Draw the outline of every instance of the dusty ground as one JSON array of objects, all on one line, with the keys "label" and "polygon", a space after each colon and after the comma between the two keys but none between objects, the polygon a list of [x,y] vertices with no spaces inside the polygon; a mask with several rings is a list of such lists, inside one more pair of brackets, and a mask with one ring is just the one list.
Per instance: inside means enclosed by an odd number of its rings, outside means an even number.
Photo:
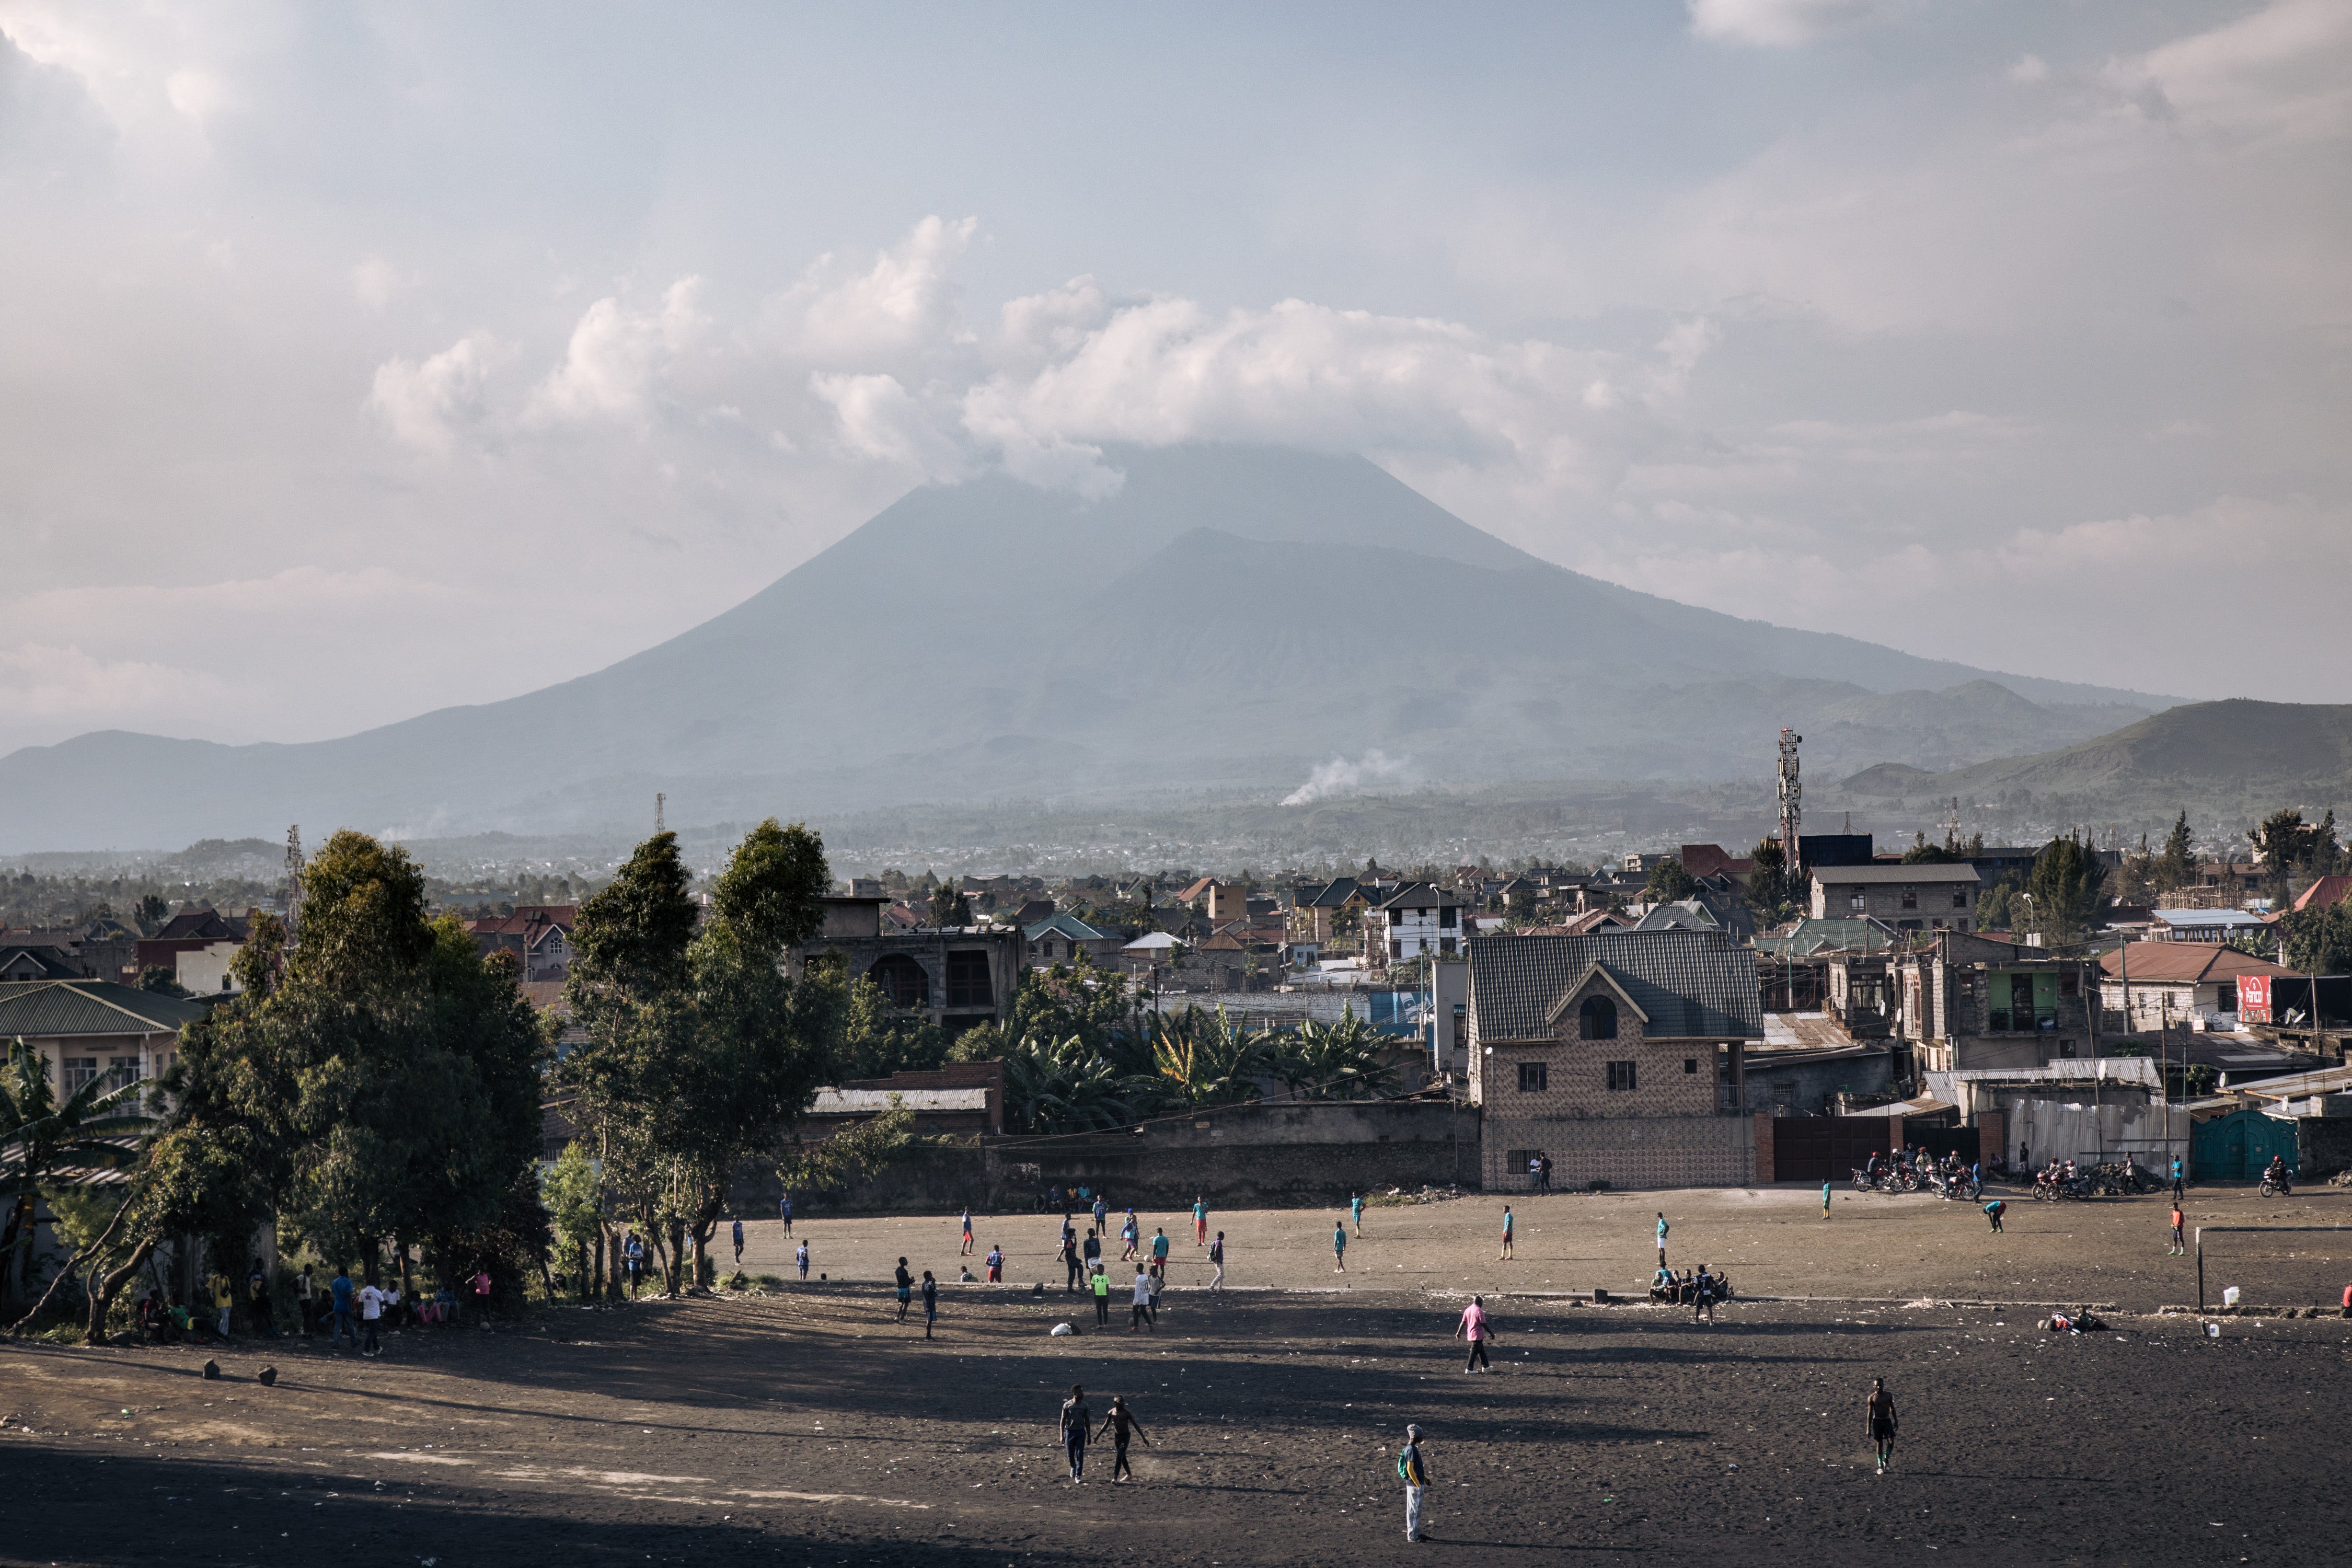
[{"label": "dusty ground", "polygon": [[[910,1563],[1515,1562],[1755,1561],[2151,1563],[2338,1563],[2345,1557],[2342,1411],[2352,1394],[2352,1322],[2230,1318],[2212,1340],[2195,1318],[2118,1315],[2114,1331],[2064,1340],[2033,1329],[2034,1308],[1900,1304],[1906,1300],[2180,1300],[2186,1276],[2162,1251],[2163,1200],[2013,1207],[2009,1237],[1990,1237],[1976,1213],[1925,1198],[1842,1201],[1824,1223],[1813,1194],[1665,1194],[1677,1262],[1727,1262],[1747,1291],[1891,1299],[1733,1304],[1710,1329],[1680,1312],[1518,1295],[1496,1300],[1496,1375],[1465,1378],[1450,1331],[1464,1288],[1633,1289],[1647,1272],[1656,1196],[1539,1199],[1524,1205],[1517,1265],[1492,1262],[1495,1201],[1373,1211],[1344,1279],[1330,1272],[1326,1216],[1297,1213],[1213,1215],[1237,1243],[1234,1279],[1261,1288],[1218,1300],[1187,1289],[1187,1237],[1157,1335],[1101,1334],[1057,1292],[951,1289],[931,1343],[869,1281],[896,1255],[952,1273],[953,1220],[803,1222],[835,1281],[768,1298],[551,1311],[526,1328],[397,1335],[382,1359],[362,1362],[290,1342],[216,1352],[227,1378],[204,1382],[201,1351],[0,1349],[0,1470],[16,1504],[0,1553],[5,1563]],[[1130,1396],[1156,1447],[1137,1449],[1137,1483],[1111,1487],[1107,1444],[1073,1488],[1052,1437],[1055,1406],[1070,1382]],[[1429,1544],[1405,1544],[1392,1456],[1407,1419],[1422,1422],[1436,1476]],[[2279,1284],[2352,1274],[2327,1234],[2307,1232],[2235,1255]],[[2192,1219],[2334,1225],[2352,1201],[2331,1193],[2284,1205],[2192,1191]],[[1894,1474],[1873,1475],[1859,1406],[1871,1376],[1886,1376],[1905,1416]],[[1039,1275],[1052,1221],[998,1221],[1022,1279]],[[749,1265],[772,1265],[782,1240],[756,1227]],[[251,1381],[265,1358],[281,1370],[274,1390]]]}]

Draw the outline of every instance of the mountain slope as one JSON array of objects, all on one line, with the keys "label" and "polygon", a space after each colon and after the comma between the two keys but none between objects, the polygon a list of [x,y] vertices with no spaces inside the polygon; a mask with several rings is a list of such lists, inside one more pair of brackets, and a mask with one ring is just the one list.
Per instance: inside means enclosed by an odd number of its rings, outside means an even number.
[{"label": "mountain slope", "polygon": [[0,758],[0,848],[137,845],[344,823],[412,835],[562,830],[644,818],[653,791],[668,790],[675,821],[713,821],[821,807],[1200,783],[1287,788],[1316,761],[1371,747],[1414,753],[1436,777],[1720,776],[1764,772],[1781,722],[1826,726],[1820,752],[1862,763],[1890,755],[1936,767],[2072,741],[2164,703],[2132,693],[1985,672],[1838,637],[1741,620],[1617,587],[1544,563],[1471,527],[1365,461],[1285,450],[1204,447],[1114,452],[1125,485],[1096,502],[996,478],[918,490],[730,611],[603,670],[499,703],[447,709],[333,742],[236,748],[107,731]]}]

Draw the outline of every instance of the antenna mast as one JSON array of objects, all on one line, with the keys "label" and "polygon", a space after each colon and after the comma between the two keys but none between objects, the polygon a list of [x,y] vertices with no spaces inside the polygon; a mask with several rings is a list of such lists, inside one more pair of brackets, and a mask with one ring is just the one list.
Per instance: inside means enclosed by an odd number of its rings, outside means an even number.
[{"label": "antenna mast", "polygon": [[666,801],[666,794],[656,792],[656,835],[666,831],[664,822]]},{"label": "antenna mast", "polygon": [[1801,870],[1801,815],[1799,752],[1801,737],[1787,727],[1780,731],[1778,792],[1780,838],[1783,854],[1783,875],[1793,879]]}]

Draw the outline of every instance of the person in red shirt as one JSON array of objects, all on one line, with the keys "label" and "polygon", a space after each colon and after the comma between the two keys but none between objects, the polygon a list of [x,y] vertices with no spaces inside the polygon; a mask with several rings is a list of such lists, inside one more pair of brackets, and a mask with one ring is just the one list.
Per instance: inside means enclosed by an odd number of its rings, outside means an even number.
[{"label": "person in red shirt", "polygon": [[2177,1201],[2171,1210],[2170,1217],[2171,1232],[2169,1256],[2183,1256],[2186,1252],[2184,1235],[2184,1215]]}]

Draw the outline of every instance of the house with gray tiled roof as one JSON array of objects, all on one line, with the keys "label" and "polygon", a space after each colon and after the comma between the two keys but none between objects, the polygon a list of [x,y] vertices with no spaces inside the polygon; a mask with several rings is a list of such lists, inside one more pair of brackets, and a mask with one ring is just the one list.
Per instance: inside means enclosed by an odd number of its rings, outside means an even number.
[{"label": "house with gray tiled roof", "polygon": [[1091,962],[1106,964],[1113,963],[1125,941],[1121,936],[1101,931],[1069,913],[1057,913],[1027,926],[1024,931],[1025,962],[1033,968],[1076,962],[1082,955]]},{"label": "house with gray tiled roof", "polygon": [[1539,1154],[1555,1161],[1557,1180],[1580,1185],[1597,1178],[1619,1186],[1734,1184],[1753,1179],[1753,1131],[1745,1115],[1744,1047],[1764,1037],[1755,953],[1718,931],[1614,931],[1578,934],[1475,937],[1468,942],[1468,1098],[1481,1108],[1488,1185],[1525,1188],[1528,1161]]},{"label": "house with gray tiled roof", "polygon": [[176,1058],[180,1029],[207,1014],[206,1005],[109,982],[79,979],[0,983],[0,1041],[21,1039],[42,1058],[52,1088],[61,1094],[73,1092],[92,1077],[111,1076],[125,1081],[158,1076]]}]

